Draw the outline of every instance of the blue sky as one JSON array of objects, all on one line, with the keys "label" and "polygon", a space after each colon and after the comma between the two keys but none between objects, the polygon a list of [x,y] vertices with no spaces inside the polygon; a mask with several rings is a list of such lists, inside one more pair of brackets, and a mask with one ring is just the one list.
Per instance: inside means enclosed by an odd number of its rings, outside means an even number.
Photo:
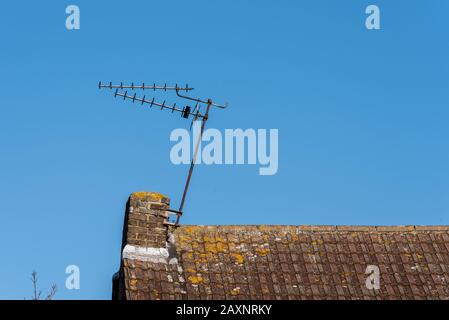
[{"label": "blue sky", "polygon": [[[449,98],[449,28],[447,24],[448,1],[257,1],[143,1],[75,1],[81,10],[81,30],[69,31],[65,28],[65,8],[70,2],[9,1],[0,12],[0,84],[2,91],[0,106],[0,215],[0,239],[2,255],[0,266],[0,299],[20,299],[31,296],[30,272],[34,269],[39,272],[44,291],[53,281],[59,286],[59,299],[109,299],[111,295],[111,276],[119,267],[122,224],[126,199],[132,191],[157,191],[170,195],[174,207],[178,206],[188,166],[173,166],[169,160],[171,130],[188,127],[190,122],[166,112],[150,111],[113,98],[110,92],[99,91],[96,87],[98,80],[191,83],[197,96],[231,103],[228,110],[213,110],[208,126],[223,130],[227,128],[279,128],[279,172],[273,176],[258,176],[258,166],[199,166],[194,174],[182,224],[336,224],[369,225],[448,224]],[[370,31],[365,28],[365,7],[370,4],[379,5],[381,12],[381,30]],[[64,286],[66,265],[77,264],[81,271],[81,289],[69,291]]]}]

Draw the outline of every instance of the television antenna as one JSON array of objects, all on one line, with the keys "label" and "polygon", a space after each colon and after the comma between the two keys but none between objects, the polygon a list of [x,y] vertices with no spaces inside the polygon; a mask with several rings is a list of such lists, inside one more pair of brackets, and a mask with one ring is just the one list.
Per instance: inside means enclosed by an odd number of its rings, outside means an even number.
[{"label": "television antenna", "polygon": [[[187,93],[195,89],[186,84],[183,88],[176,84],[175,86],[159,85],[147,85],[144,83],[136,86],[133,81],[130,85],[123,84],[123,81],[119,84],[107,83],[102,83],[101,80],[98,84],[98,89],[115,89],[114,97],[124,98],[122,100],[131,100],[134,104],[137,100],[141,105],[147,105],[151,108],[156,107],[162,110],[167,110],[173,113],[180,113],[183,118],[187,119],[191,116],[193,117],[190,129],[197,120],[201,121],[201,125],[200,134],[197,139],[187,178],[179,208],[178,210],[171,209],[167,209],[168,212],[176,215],[176,219],[174,223],[166,221],[167,225],[179,226],[179,221],[183,213],[184,206],[191,178],[195,165],[198,151],[206,123],[209,118],[209,112],[212,106],[222,109],[227,108],[227,104],[223,105],[215,103],[210,99],[205,100],[185,95],[180,92]],[[150,100],[144,95],[139,98],[134,90],[142,90],[165,91],[174,91],[179,98],[191,101],[195,103],[194,107],[187,105],[181,108],[175,104],[167,104],[165,100],[161,103],[156,101],[153,96]],[[128,94],[129,89],[135,94]],[[205,112],[201,109],[205,106]]]}]

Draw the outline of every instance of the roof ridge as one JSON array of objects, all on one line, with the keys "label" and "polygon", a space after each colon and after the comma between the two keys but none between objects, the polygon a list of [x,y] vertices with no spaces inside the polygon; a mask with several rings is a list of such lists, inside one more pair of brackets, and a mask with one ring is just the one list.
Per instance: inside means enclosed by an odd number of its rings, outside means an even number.
[{"label": "roof ridge", "polygon": [[357,225],[182,225],[181,228],[193,228],[201,230],[214,229],[231,229],[237,231],[239,230],[256,229],[260,230],[293,229],[300,231],[339,232],[396,232],[443,231],[449,231],[449,225],[401,225],[379,226]]}]

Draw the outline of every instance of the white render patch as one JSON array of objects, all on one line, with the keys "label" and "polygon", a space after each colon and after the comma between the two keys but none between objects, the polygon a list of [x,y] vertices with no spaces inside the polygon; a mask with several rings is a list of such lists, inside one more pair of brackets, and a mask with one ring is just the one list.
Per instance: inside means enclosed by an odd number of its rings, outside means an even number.
[{"label": "white render patch", "polygon": [[124,259],[137,260],[148,262],[168,264],[169,262],[169,251],[165,248],[157,248],[143,247],[135,246],[127,244],[123,250],[122,254]]},{"label": "white render patch", "polygon": [[127,244],[124,248],[122,253],[123,259],[138,260],[147,262],[160,263],[174,265],[178,265],[178,271],[181,275],[182,269],[178,264],[177,258],[173,256],[175,249],[175,238],[173,234],[169,233],[168,238],[166,243],[166,247],[158,248],[135,246]]}]

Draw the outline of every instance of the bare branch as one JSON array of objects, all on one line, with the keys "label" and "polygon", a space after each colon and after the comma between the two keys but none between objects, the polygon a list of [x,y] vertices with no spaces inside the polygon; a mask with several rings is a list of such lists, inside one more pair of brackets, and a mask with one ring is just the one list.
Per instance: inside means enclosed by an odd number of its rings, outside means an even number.
[{"label": "bare branch", "polygon": [[55,295],[57,291],[57,288],[56,284],[53,284],[46,298],[46,300],[53,300],[53,298]]},{"label": "bare branch", "polygon": [[[38,275],[36,271],[32,271],[31,275],[31,279],[33,286],[33,295],[31,299],[34,300],[40,300],[42,295],[42,290],[39,290],[38,285],[38,279],[39,281]],[[46,297],[46,300],[52,300],[57,292],[57,288],[56,284],[53,284],[49,292]]]},{"label": "bare branch", "polygon": [[32,300],[39,300],[39,296],[37,286],[38,278],[37,273],[36,271],[32,271],[31,275],[31,279],[33,286],[33,293]]}]

